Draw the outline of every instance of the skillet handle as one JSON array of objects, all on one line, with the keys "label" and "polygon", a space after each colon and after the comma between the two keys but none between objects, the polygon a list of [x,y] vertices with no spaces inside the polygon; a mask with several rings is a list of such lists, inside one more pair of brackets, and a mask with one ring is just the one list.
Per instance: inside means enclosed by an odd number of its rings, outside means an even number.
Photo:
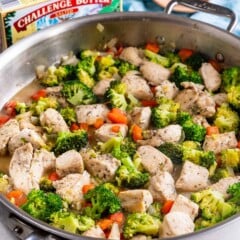
[{"label": "skillet handle", "polygon": [[231,9],[221,6],[215,4],[200,0],[171,0],[166,7],[164,11],[165,13],[170,14],[173,10],[173,8],[177,5],[182,5],[184,6],[195,10],[204,12],[225,17],[230,18],[230,22],[227,28],[227,31],[232,32],[234,28],[235,28],[237,24],[237,20],[238,20],[236,15]]}]

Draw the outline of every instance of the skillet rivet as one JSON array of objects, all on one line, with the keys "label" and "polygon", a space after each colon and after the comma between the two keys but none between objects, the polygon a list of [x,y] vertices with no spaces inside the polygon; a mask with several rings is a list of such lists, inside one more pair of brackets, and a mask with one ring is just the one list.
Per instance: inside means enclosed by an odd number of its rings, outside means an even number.
[{"label": "skillet rivet", "polygon": [[23,233],[23,229],[21,227],[17,226],[13,229],[14,232],[18,234],[22,234]]},{"label": "skillet rivet", "polygon": [[218,53],[215,55],[215,59],[219,62],[224,62],[224,57],[222,53]]},{"label": "skillet rivet", "polygon": [[163,36],[157,36],[156,39],[157,43],[160,44],[164,44],[165,42],[165,37]]}]

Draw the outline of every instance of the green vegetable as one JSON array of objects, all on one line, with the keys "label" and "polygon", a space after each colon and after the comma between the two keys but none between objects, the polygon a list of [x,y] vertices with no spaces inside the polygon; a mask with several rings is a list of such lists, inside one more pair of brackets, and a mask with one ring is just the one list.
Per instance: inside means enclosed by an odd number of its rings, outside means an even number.
[{"label": "green vegetable", "polygon": [[40,84],[41,84],[47,87],[50,87],[59,85],[59,81],[57,75],[56,76],[55,72],[57,68],[56,67],[52,65],[53,66],[48,67],[47,71],[44,73],[43,77],[39,78],[39,80]]},{"label": "green vegetable", "polygon": [[91,206],[84,208],[84,214],[93,219],[99,219],[105,216],[106,215],[114,213],[121,210],[121,206],[120,201],[114,193],[103,185],[98,185],[93,189],[89,190],[84,196],[85,200],[91,203]]},{"label": "green vegetable", "polygon": [[137,70],[137,67],[134,65],[128,62],[121,60],[120,59],[117,63],[117,66],[119,74],[123,77],[128,71]]},{"label": "green vegetable", "polygon": [[7,175],[3,173],[0,173],[0,193],[4,193],[3,194],[7,193],[10,188],[11,184],[10,185],[9,179]]},{"label": "green vegetable", "polygon": [[216,168],[216,169],[213,174],[213,176],[211,176],[211,181],[213,182],[217,182],[221,179],[229,177],[233,177],[234,175],[233,169],[229,167],[219,167],[221,168]]},{"label": "green vegetable", "polygon": [[235,109],[238,111],[240,110],[240,87],[238,84],[237,86],[233,86],[229,88],[227,95],[227,99],[229,104]]},{"label": "green vegetable", "polygon": [[61,210],[63,207],[63,202],[59,195],[56,194],[51,192],[46,193],[43,191],[34,189],[30,191],[30,192],[27,196],[27,202],[21,206],[22,209],[29,214],[34,217],[41,220],[45,221],[49,221],[50,215],[55,212]]},{"label": "green vegetable", "polygon": [[216,191],[210,190],[212,189],[209,189],[194,193],[191,194],[191,199],[198,204],[201,211],[200,220],[197,220],[197,224],[195,226],[196,230],[202,228],[206,226],[211,226],[231,216],[236,213],[236,208],[231,204],[226,202],[224,199],[222,194]]},{"label": "green vegetable", "polygon": [[15,108],[17,114],[22,114],[28,111],[28,105],[27,107],[26,103],[22,102],[17,102]]},{"label": "green vegetable", "polygon": [[94,227],[95,223],[94,220],[86,216],[80,215],[77,214],[72,212],[66,211],[59,211],[51,214],[49,219],[50,223],[53,227],[59,228],[66,231],[77,234],[84,232],[88,230],[93,227]]},{"label": "green vegetable", "polygon": [[158,236],[161,223],[159,219],[152,216],[146,213],[132,213],[134,214],[129,214],[127,217],[124,225],[123,234],[125,238],[130,238],[137,234],[144,234],[148,236]]},{"label": "green vegetable", "polygon": [[77,105],[86,104],[92,104],[96,102],[96,97],[92,91],[91,89],[81,82],[77,81],[68,81],[63,84],[62,92],[63,96],[67,99],[68,102],[75,106]]},{"label": "green vegetable", "polygon": [[64,108],[62,108],[60,109],[60,113],[66,122],[69,126],[73,123],[77,121],[76,113],[74,108],[68,107]]},{"label": "green vegetable", "polygon": [[188,58],[186,59],[185,64],[191,67],[192,67],[193,70],[198,71],[202,64],[202,63],[207,62],[207,60],[204,55],[198,52],[197,52],[193,54]]},{"label": "green vegetable", "polygon": [[236,170],[238,170],[238,169],[240,162],[240,150],[236,148],[237,149],[226,149],[222,151],[221,152],[221,165],[224,167],[230,167]]},{"label": "green vegetable", "polygon": [[222,74],[222,88],[227,92],[229,92],[232,87],[235,87],[240,85],[240,67],[236,66],[232,67],[230,67],[224,70]]},{"label": "green vegetable", "polygon": [[50,179],[46,177],[42,177],[40,180],[39,184],[40,190],[43,190],[45,192],[54,192],[55,190],[54,186],[53,188],[53,183]]},{"label": "green vegetable", "polygon": [[215,115],[214,125],[216,125],[221,133],[233,131],[235,131],[237,132],[239,127],[240,119],[237,112],[233,111],[227,103],[223,104],[219,107],[217,108],[216,117]]},{"label": "green vegetable", "polygon": [[53,150],[56,155],[59,155],[69,150],[74,149],[77,151],[86,146],[88,142],[88,136],[86,131],[84,130],[76,130],[78,131],[70,132],[61,132],[59,133],[54,147]]},{"label": "green vegetable", "polygon": [[76,67],[72,65],[59,65],[61,66],[57,67],[54,73],[57,77],[59,85],[62,81],[66,81],[76,79]]},{"label": "green vegetable", "polygon": [[236,206],[240,206],[240,182],[236,182],[238,183],[235,183],[229,186],[228,190],[227,188],[227,193],[231,195],[230,196],[228,200],[226,200],[230,203],[232,203],[236,205]]},{"label": "green vegetable", "polygon": [[173,75],[172,73],[171,79],[176,85],[179,88],[181,88],[181,83],[184,82],[192,82],[198,84],[203,84],[203,81],[199,73],[198,72],[191,69],[186,66],[188,65],[178,65],[174,70]]},{"label": "green vegetable", "polygon": [[162,203],[158,202],[153,202],[149,207],[147,210],[147,212],[148,214],[161,220],[163,219],[163,216],[161,212],[162,207]]},{"label": "green vegetable", "polygon": [[153,124],[156,128],[161,128],[165,127],[170,124],[176,121],[178,111],[180,110],[180,104],[173,101],[173,100],[165,98],[166,97],[159,97],[161,98],[157,99],[158,106],[152,108],[151,120]]}]

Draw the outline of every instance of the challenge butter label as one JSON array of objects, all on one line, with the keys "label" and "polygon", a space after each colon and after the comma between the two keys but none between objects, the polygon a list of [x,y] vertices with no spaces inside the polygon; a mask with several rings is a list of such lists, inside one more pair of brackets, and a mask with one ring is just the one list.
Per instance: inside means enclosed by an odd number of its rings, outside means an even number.
[{"label": "challenge butter label", "polygon": [[[88,15],[106,13],[113,12],[121,10],[121,0],[59,0],[45,1],[37,0],[33,1],[19,0],[12,0],[4,2],[5,0],[0,4],[1,10],[3,40],[2,38],[3,48],[8,47],[19,40],[35,32],[45,28],[59,23],[65,21],[69,19],[80,17]],[[28,6],[30,1],[32,5]],[[28,4],[27,8],[24,4]]]}]

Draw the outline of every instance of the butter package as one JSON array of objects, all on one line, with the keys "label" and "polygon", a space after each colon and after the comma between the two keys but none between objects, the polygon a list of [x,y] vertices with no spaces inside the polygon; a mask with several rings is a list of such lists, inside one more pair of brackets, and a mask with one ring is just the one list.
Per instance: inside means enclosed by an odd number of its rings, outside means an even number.
[{"label": "butter package", "polygon": [[45,28],[73,18],[76,18],[88,15],[97,14],[108,13],[112,12],[121,11],[122,7],[121,0],[49,0],[51,1],[43,0],[1,0],[0,3],[0,51],[5,49],[19,40],[33,33]]}]

